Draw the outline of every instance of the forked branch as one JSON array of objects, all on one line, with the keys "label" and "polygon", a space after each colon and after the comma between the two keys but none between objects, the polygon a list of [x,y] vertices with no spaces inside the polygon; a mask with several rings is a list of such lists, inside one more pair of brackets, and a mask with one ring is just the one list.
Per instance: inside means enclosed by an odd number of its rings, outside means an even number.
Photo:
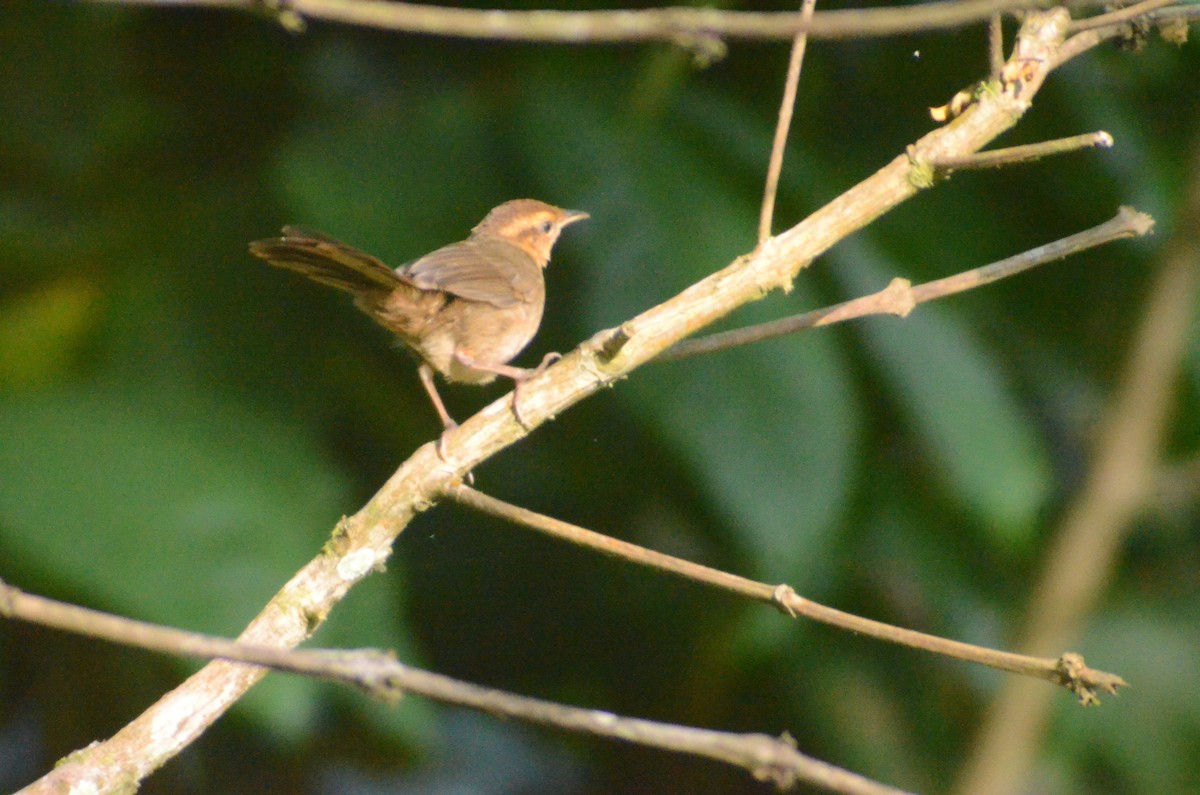
[{"label": "forked branch", "polygon": [[[952,123],[930,132],[873,175],[753,252],[614,329],[601,332],[522,387],[522,415],[534,428],[647,363],[675,343],[774,289],[789,289],[797,273],[828,248],[929,186],[915,178],[913,158],[929,164],[975,152],[1018,122],[1059,58],[1069,16],[1064,8],[1026,14],[1009,63],[1019,64],[1018,79],[1003,82]],[[510,395],[503,396],[446,436],[444,461],[431,442],[418,449],[359,512],[341,522],[321,554],[298,571],[242,633],[240,641],[256,646],[293,647],[308,638],[352,586],[386,562],[394,539],[419,511],[426,509],[480,463],[529,433],[512,415]],[[126,787],[144,778],[189,744],[265,674],[261,667],[215,660],[158,701],[111,738],[76,753],[24,792],[50,793],[77,786],[100,792]],[[324,0],[296,0],[294,8],[339,6],[343,10],[385,10],[399,4]],[[797,28],[780,27],[790,39]],[[990,3],[985,18],[997,9]]]}]

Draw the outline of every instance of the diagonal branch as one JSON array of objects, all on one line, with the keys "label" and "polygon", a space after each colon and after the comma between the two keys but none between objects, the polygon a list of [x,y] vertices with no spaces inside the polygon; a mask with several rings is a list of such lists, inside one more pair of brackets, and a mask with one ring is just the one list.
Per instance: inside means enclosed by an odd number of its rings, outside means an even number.
[{"label": "diagonal branch", "polygon": [[[916,176],[921,165],[976,151],[1018,122],[1048,75],[1070,17],[1064,8],[1028,14],[1019,32],[1012,58],[1024,65],[1018,80],[999,86],[947,126],[932,131],[871,176],[767,244],[613,330],[603,331],[522,387],[522,415],[533,428],[629,374],[678,341],[774,289],[789,289],[796,274],[832,245],[912,197],[929,184]],[[432,441],[418,449],[359,512],[341,522],[320,554],[293,576],[240,635],[242,641],[258,645],[294,647],[309,636],[356,582],[385,565],[394,539],[416,515],[474,467],[528,434],[511,412],[511,395],[504,395],[446,436],[445,460],[440,458]],[[25,793],[54,793],[75,786],[102,793],[140,781],[186,747],[264,675],[261,668],[216,660],[162,698],[110,738],[78,752],[26,789]]]},{"label": "diagonal branch", "polygon": [[940,279],[914,286],[905,279],[895,278],[884,290],[831,306],[792,316],[680,342],[663,352],[655,361],[667,362],[742,346],[814,328],[872,315],[887,314],[905,316],[919,304],[967,291],[1025,271],[1119,239],[1142,236],[1150,232],[1155,222],[1150,216],[1123,206],[1114,218],[1095,227],[994,263]]},{"label": "diagonal branch", "polygon": [[799,596],[790,586],[763,583],[635,545],[499,500],[460,483],[450,487],[449,496],[461,504],[582,547],[717,588],[773,606],[792,618],[800,616],[842,629],[900,645],[1052,682],[1072,690],[1085,706],[1098,703],[1097,691],[1113,694],[1126,683],[1121,677],[1087,667],[1080,655],[1068,651],[1053,659],[1010,653],[930,635],[847,613]]}]

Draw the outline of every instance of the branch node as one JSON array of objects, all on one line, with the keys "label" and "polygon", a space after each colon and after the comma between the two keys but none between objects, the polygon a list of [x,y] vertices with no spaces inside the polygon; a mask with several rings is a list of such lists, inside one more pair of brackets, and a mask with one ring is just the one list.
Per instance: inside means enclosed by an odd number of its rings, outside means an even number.
[{"label": "branch node", "polygon": [[595,383],[601,386],[611,388],[620,377],[614,377],[606,373],[599,365],[601,362],[601,358],[598,352],[585,352],[580,361],[580,368],[586,372],[593,378]]},{"label": "branch node", "polygon": [[896,277],[891,280],[886,288],[877,294],[881,306],[887,307],[887,311],[895,316],[903,318],[908,316],[918,304],[912,289],[912,284],[910,280],[900,277]]},{"label": "branch node", "polygon": [[304,622],[305,630],[305,635],[309,637],[319,628],[327,616],[328,611],[312,609],[303,609],[301,612]]},{"label": "branch node", "polygon": [[772,783],[781,791],[793,788],[797,782],[796,755],[796,744],[794,739],[786,732],[778,738],[765,735],[748,735],[744,737],[748,751],[747,769],[756,780]]},{"label": "branch node", "polygon": [[[777,277],[773,276],[756,281],[757,293],[756,300],[766,297],[775,289],[779,289],[785,294],[790,294],[794,287],[794,278],[792,274],[786,272]],[[747,265],[754,258],[764,256],[770,259],[777,258],[778,236],[769,236],[757,245],[753,252],[739,256],[735,259],[733,264],[737,266]],[[796,270],[803,269],[806,265]]]},{"label": "branch node", "polygon": [[703,31],[681,32],[672,37],[672,42],[677,46],[688,51],[691,57],[693,65],[699,69],[704,69],[725,58],[729,49],[724,40],[714,33]]},{"label": "branch node", "polygon": [[[434,507],[436,501],[428,496],[423,491],[414,496],[412,507],[413,511],[417,513],[422,513]],[[448,465],[440,465],[436,471],[445,471],[450,473],[452,477],[458,477],[458,473]]]},{"label": "branch node", "polygon": [[1024,86],[1038,75],[1041,58],[1014,58],[1005,64],[1000,76],[1002,92],[1007,93],[1015,97],[1024,90]]},{"label": "branch node", "polygon": [[580,368],[590,374],[599,386],[611,387],[624,376],[613,374],[607,370],[637,333],[633,323],[627,322],[616,328],[599,331],[581,345],[578,350]]},{"label": "branch node", "polygon": [[290,34],[299,35],[305,33],[307,29],[307,21],[292,7],[291,0],[258,0],[259,4],[264,12],[273,19]]},{"label": "branch node", "polygon": [[604,361],[612,361],[634,337],[634,325],[630,323],[622,323],[600,346],[599,353]]},{"label": "branch node", "polygon": [[1073,692],[1079,699],[1080,704],[1085,707],[1100,705],[1100,700],[1096,691],[1100,691],[1117,696],[1119,687],[1128,687],[1128,683],[1120,676],[1092,669],[1087,666],[1082,655],[1074,652],[1066,652],[1058,660],[1055,667],[1055,676],[1058,683]]},{"label": "branch node", "polygon": [[916,146],[911,144],[905,149],[911,167],[908,173],[908,182],[914,187],[920,190],[929,189],[935,185],[939,176],[938,171],[933,165],[918,155]]},{"label": "branch node", "polygon": [[335,558],[340,558],[350,546],[352,542],[352,529],[350,517],[343,515],[338,521],[332,531],[329,538],[322,547],[322,554],[328,555]]},{"label": "branch node", "polygon": [[355,675],[353,682],[375,699],[389,705],[395,705],[403,698],[406,692],[401,683],[401,679],[397,674],[397,669],[403,667],[398,661],[395,654],[390,650],[365,649],[355,653],[353,664]]},{"label": "branch node", "polygon": [[796,611],[792,606],[792,603],[800,598],[796,592],[790,585],[785,584],[781,584],[776,587],[772,593],[772,604],[781,612],[791,618],[795,619],[798,615]]}]

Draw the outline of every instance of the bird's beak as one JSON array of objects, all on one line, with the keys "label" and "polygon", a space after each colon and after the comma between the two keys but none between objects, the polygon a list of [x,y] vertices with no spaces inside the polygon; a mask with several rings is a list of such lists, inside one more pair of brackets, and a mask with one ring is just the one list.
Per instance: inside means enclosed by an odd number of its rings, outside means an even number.
[{"label": "bird's beak", "polygon": [[559,225],[561,228],[578,221],[588,219],[590,216],[586,211],[566,210],[563,215],[563,218]]}]

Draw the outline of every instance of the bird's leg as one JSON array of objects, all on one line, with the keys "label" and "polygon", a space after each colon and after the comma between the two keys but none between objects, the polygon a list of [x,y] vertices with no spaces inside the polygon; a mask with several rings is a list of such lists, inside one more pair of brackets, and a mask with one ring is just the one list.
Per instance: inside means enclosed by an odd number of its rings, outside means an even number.
[{"label": "bird's leg", "polygon": [[454,358],[463,366],[472,369],[491,373],[509,378],[515,381],[519,381],[531,377],[534,371],[527,369],[504,364],[496,364],[480,361],[469,354],[459,349],[454,352]]},{"label": "bird's leg", "polygon": [[545,355],[539,365],[532,369],[516,367],[504,364],[494,364],[478,361],[466,353],[460,350],[456,350],[454,356],[459,363],[470,368],[490,372],[512,379],[514,383],[513,404],[513,413],[518,422],[527,432],[532,430],[531,426],[526,422],[520,409],[520,396],[521,388],[524,382],[543,373],[549,365],[562,358],[561,354],[551,352]]},{"label": "bird's leg", "polygon": [[442,461],[446,460],[444,445],[446,433],[458,427],[458,425],[449,414],[436,389],[434,382],[434,370],[428,363],[422,362],[418,368],[418,374],[422,384],[431,400],[443,424],[443,431],[437,443],[437,452]]}]

